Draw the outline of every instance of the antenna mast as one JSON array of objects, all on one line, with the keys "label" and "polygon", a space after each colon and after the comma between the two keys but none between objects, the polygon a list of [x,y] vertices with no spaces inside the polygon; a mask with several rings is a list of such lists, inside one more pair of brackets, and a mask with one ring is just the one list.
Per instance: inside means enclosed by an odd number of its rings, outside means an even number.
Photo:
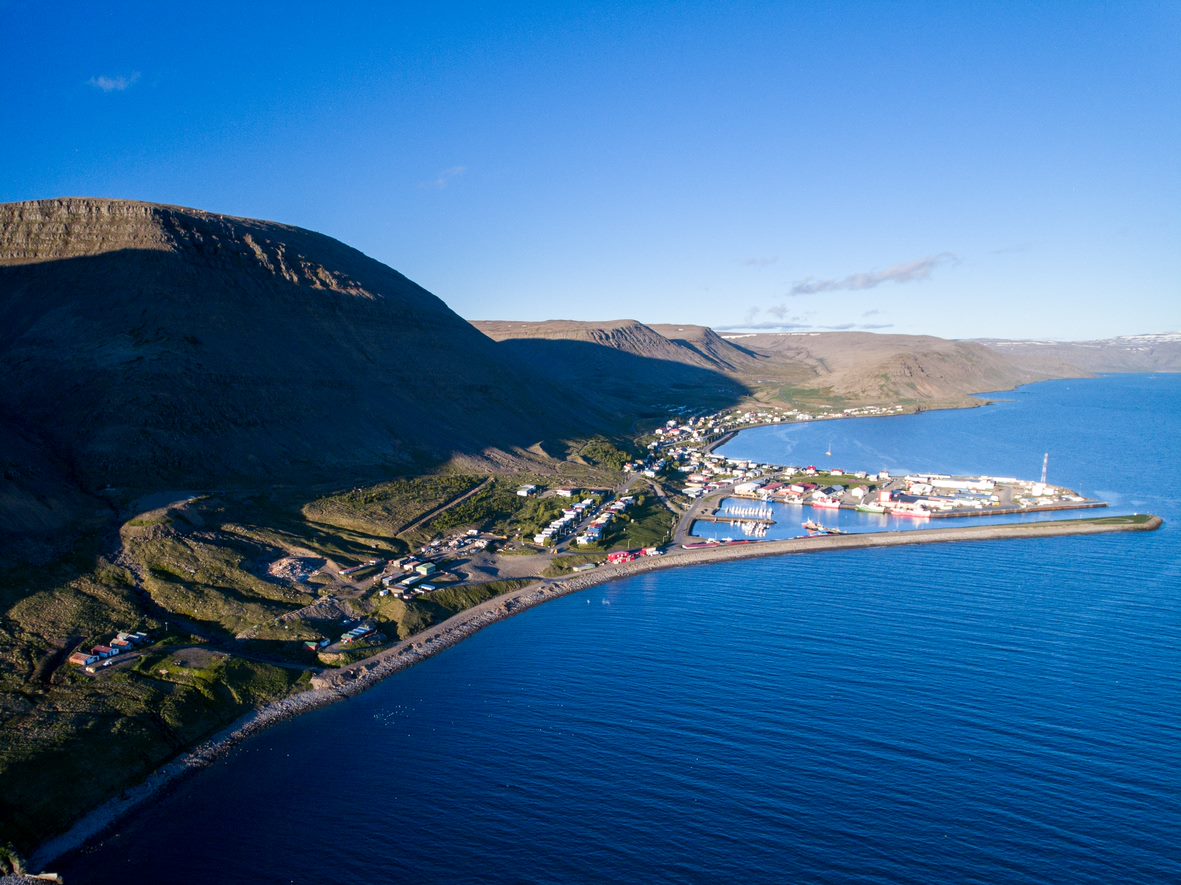
[{"label": "antenna mast", "polygon": [[1041,475],[1041,484],[1046,486],[1047,482],[1048,462],[1049,456],[1048,452],[1045,452]]}]

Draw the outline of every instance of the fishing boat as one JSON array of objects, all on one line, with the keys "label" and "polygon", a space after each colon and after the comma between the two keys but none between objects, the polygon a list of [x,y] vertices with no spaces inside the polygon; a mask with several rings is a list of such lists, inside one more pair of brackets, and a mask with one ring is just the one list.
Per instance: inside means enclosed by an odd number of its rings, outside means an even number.
[{"label": "fishing boat", "polygon": [[839,510],[841,506],[840,501],[834,498],[818,498],[813,500],[812,506],[819,509]]},{"label": "fishing boat", "polygon": [[879,503],[868,502],[856,505],[855,510],[859,512],[878,514],[884,514],[886,510],[885,506]]},{"label": "fishing boat", "polygon": [[931,515],[927,510],[921,508],[909,509],[903,509],[895,506],[888,511],[891,516],[916,519],[929,519]]},{"label": "fishing boat", "polygon": [[802,523],[803,527],[808,531],[826,535],[833,534],[843,534],[844,531],[834,526],[826,526],[810,519]]}]

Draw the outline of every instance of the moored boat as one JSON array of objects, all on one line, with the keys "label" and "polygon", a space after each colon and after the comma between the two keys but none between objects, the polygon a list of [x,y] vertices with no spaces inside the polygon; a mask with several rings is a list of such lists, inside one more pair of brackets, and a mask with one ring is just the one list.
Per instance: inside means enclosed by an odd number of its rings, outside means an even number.
[{"label": "moored boat", "polygon": [[836,527],[826,526],[810,519],[802,523],[803,527],[810,532],[822,534],[843,534],[842,530]]},{"label": "moored boat", "polygon": [[931,515],[929,511],[920,508],[910,509],[904,509],[896,507],[891,509],[887,512],[892,516],[916,519],[929,519]]}]

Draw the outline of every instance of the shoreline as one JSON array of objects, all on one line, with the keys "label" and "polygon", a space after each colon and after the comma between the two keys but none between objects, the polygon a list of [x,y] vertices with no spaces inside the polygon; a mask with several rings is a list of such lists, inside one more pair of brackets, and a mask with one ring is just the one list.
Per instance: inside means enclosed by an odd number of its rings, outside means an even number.
[{"label": "shoreline", "polygon": [[1010,393],[1024,386],[1058,380],[1074,380],[1075,376],[1060,378],[1050,378],[1020,383],[1008,388],[966,394],[970,399],[959,404],[952,403],[929,406],[918,404],[908,407],[904,411],[881,415],[843,415],[826,418],[816,418],[806,421],[791,420],[754,423],[726,431],[721,437],[705,444],[703,451],[708,454],[713,453],[715,449],[727,443],[746,430],[773,427],[821,423],[830,421],[889,418],[913,417],[921,413],[930,412],[969,410],[994,405],[996,400],[982,398],[993,394]]},{"label": "shoreline", "polygon": [[663,555],[614,565],[602,565],[592,571],[562,578],[544,579],[479,604],[357,663],[312,677],[311,688],[269,704],[237,720],[180,757],[159,768],[140,783],[83,816],[67,832],[46,841],[31,853],[27,867],[38,870],[106,833],[131,812],[148,802],[185,774],[207,766],[252,735],[280,722],[362,693],[383,680],[456,645],[480,630],[551,600],[633,576],[661,570],[764,557],[927,544],[1155,531],[1165,523],[1159,516],[1151,516],[1143,523],[1112,523],[1110,517],[992,526],[978,526],[757,541],[689,550],[677,549]]}]

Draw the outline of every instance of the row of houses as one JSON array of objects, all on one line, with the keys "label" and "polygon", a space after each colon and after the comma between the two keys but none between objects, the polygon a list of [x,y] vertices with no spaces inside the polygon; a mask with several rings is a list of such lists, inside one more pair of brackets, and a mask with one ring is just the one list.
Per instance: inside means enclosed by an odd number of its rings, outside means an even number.
[{"label": "row of houses", "polygon": [[571,507],[564,509],[562,515],[553,520],[533,538],[534,543],[541,545],[547,545],[571,533],[576,525],[584,518],[586,514],[594,505],[594,499],[586,498]]},{"label": "row of houses", "polygon": [[415,557],[407,557],[390,562],[390,567],[380,580],[383,586],[388,587],[394,584],[402,584],[408,580],[428,578],[439,573],[439,567],[435,562],[419,559]]},{"label": "row of houses", "polygon": [[107,644],[100,644],[93,646],[89,652],[79,650],[72,653],[67,661],[72,665],[88,668],[121,654],[150,643],[150,638],[147,634],[140,631],[133,632],[121,631]]},{"label": "row of houses", "polygon": [[371,625],[367,623],[362,623],[343,634],[340,638],[340,643],[346,645],[369,636],[375,632],[375,628]]},{"label": "row of houses", "polygon": [[575,539],[575,543],[582,546],[598,543],[602,538],[604,531],[616,517],[624,513],[633,506],[635,498],[630,496],[624,496],[605,506],[585,528],[583,532]]}]

